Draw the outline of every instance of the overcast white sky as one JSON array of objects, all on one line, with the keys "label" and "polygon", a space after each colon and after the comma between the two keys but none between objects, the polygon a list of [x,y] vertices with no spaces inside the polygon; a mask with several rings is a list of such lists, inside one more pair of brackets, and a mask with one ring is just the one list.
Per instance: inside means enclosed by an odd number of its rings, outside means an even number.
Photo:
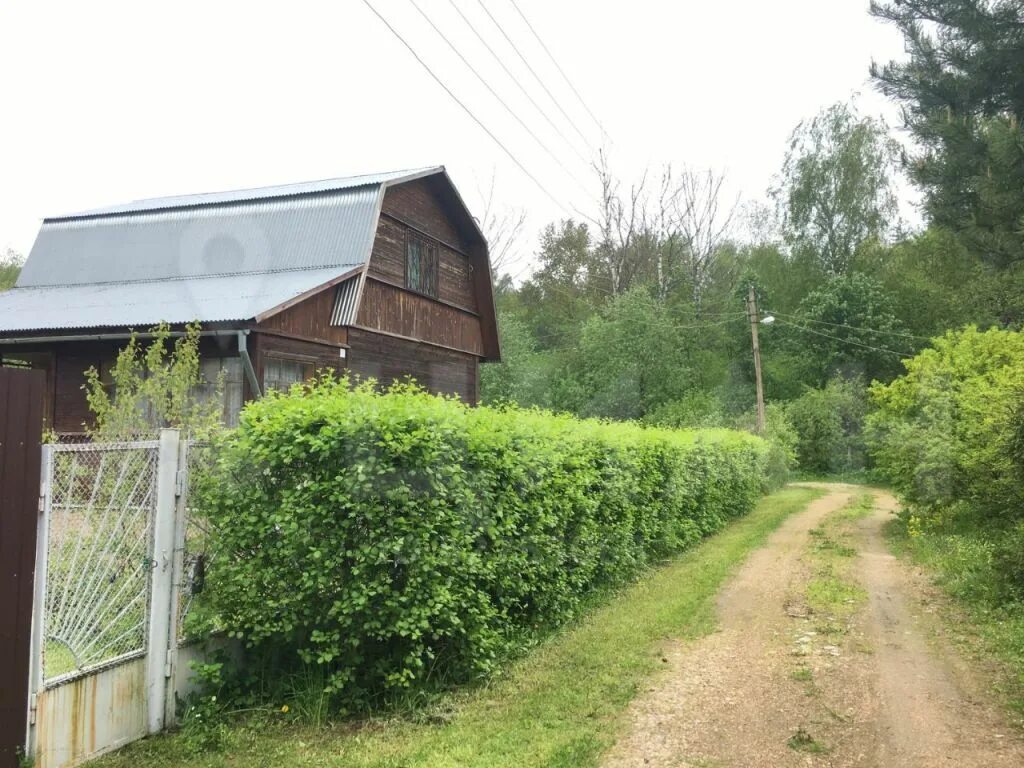
[{"label": "overcast white sky", "polygon": [[[28,254],[42,217],[145,197],[236,188],[444,163],[475,213],[493,173],[500,204],[527,210],[530,226],[522,248],[529,257],[539,228],[564,214],[439,87],[361,0],[254,2],[177,0],[173,2],[4,0],[0,9],[0,245]],[[860,109],[897,123],[895,109],[866,82],[869,62],[903,55],[899,34],[867,16],[867,0],[762,0],[674,1],[516,0],[611,136],[611,165],[627,181],[667,162],[726,171],[733,194],[759,200],[780,164],[787,136],[798,121],[858,91]],[[596,192],[586,160],[602,136],[507,0],[415,0],[569,170],[586,183],[583,189],[515,122],[406,0],[372,1],[456,93],[565,207],[592,210]],[[516,87],[453,9],[458,5],[569,141],[558,135]],[[516,56],[481,2],[518,46],[573,121],[566,120]]]}]

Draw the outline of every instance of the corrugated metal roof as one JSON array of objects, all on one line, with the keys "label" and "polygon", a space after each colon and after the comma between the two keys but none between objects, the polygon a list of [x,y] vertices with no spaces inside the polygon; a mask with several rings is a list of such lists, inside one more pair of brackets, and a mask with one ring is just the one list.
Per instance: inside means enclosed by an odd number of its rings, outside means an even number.
[{"label": "corrugated metal roof", "polygon": [[380,192],[379,187],[360,187],[349,190],[314,194],[310,196],[247,201],[200,208],[183,208],[80,219],[45,221],[16,284],[20,287],[86,284],[214,276],[336,266],[343,270],[364,262],[372,244]]},{"label": "corrugated metal roof", "polygon": [[336,289],[335,298],[330,324],[337,327],[355,324],[356,319],[358,299],[361,276],[355,276],[339,284]]},{"label": "corrugated metal roof", "polygon": [[154,199],[45,219],[14,290],[0,295],[0,331],[10,331],[144,325],[160,322],[248,320],[365,264],[370,255],[382,198],[386,186],[444,172],[443,166],[254,189]]},{"label": "corrugated metal roof", "polygon": [[349,189],[361,186],[376,186],[397,182],[444,171],[443,165],[422,168],[352,176],[248,189],[154,198],[51,217],[46,220],[99,216],[174,208],[193,207],[251,200],[259,200]]},{"label": "corrugated metal roof", "polygon": [[339,269],[332,267],[269,273],[170,280],[66,286],[26,287],[0,292],[0,332],[126,326],[147,327],[161,322],[182,323],[198,320],[209,322],[245,320],[327,283],[338,276]]}]

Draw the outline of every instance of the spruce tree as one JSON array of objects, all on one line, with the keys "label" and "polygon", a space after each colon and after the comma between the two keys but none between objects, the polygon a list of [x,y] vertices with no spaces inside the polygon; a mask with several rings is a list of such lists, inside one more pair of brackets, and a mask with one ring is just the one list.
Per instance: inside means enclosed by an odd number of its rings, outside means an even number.
[{"label": "spruce tree", "polygon": [[1020,126],[1024,115],[1024,0],[873,0],[870,13],[897,26],[904,36],[908,57],[906,61],[872,65],[871,72],[880,91],[901,103],[906,127],[918,145],[906,158],[907,171],[924,193],[925,209],[931,223],[956,231],[974,254],[1000,269],[1024,260],[1024,135]]}]

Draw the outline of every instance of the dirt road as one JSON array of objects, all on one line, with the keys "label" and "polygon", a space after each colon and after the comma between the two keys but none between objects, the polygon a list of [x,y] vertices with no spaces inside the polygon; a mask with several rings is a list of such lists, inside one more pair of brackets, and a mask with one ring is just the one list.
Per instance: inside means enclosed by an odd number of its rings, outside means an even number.
[{"label": "dirt road", "polygon": [[986,680],[945,641],[922,579],[888,553],[880,531],[896,505],[889,495],[875,491],[872,502],[856,486],[828,485],[828,493],[788,520],[747,562],[719,597],[720,630],[692,645],[675,644],[666,652],[666,673],[633,703],[628,728],[607,757],[606,766],[734,766],[738,768],[801,766],[911,768],[995,768],[1024,766],[1024,741],[988,693]]}]

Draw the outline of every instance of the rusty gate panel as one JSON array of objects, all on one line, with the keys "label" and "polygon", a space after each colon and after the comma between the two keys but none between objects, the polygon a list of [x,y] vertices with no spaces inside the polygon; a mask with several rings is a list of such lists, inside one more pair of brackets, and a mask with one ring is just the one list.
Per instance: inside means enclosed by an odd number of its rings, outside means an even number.
[{"label": "rusty gate panel", "polygon": [[136,658],[42,691],[37,695],[35,765],[39,768],[58,768],[75,764],[117,748],[147,735],[147,709],[139,704],[146,700],[146,658]]},{"label": "rusty gate panel", "polygon": [[28,718],[30,667],[30,644],[33,610],[33,593],[39,489],[41,442],[45,388],[44,371],[20,370],[0,367],[0,613],[4,618],[0,627],[0,768],[12,768],[18,765],[20,751],[25,747]]}]

